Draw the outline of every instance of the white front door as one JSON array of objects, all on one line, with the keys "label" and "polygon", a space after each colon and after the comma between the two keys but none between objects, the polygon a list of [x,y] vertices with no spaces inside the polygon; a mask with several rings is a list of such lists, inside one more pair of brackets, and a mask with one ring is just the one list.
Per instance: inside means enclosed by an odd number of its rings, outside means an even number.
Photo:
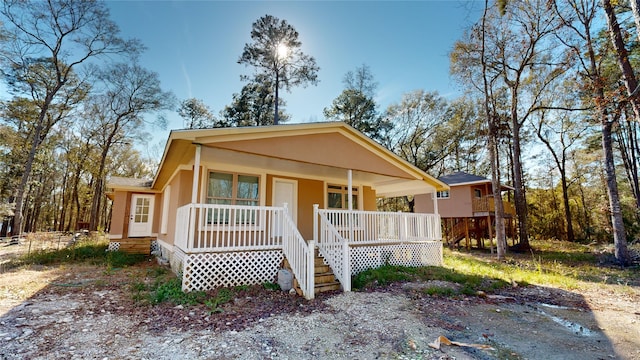
[{"label": "white front door", "polygon": [[129,220],[129,226],[128,237],[142,237],[151,235],[151,231],[153,215],[154,195],[133,194],[131,201],[131,208]]},{"label": "white front door", "polygon": [[[288,213],[297,226],[297,181],[295,180],[274,178],[273,183],[273,206],[280,207],[286,203],[287,205]],[[281,231],[277,225],[274,230],[274,235],[281,235]]]}]

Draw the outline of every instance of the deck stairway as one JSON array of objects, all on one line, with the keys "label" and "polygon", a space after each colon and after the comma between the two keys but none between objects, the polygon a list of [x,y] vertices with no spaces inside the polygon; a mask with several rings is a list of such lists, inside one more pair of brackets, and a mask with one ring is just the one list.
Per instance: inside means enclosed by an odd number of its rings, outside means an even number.
[{"label": "deck stairway", "polygon": [[447,240],[449,247],[457,246],[459,242],[466,239],[466,234],[468,230],[466,228],[465,221],[461,221],[456,223],[450,231],[449,236]]},{"label": "deck stairway", "polygon": [[[318,249],[315,250],[314,271],[314,293],[316,294],[324,292],[339,290],[341,289],[341,283],[337,280],[330,267],[324,263],[324,258],[319,254]],[[295,277],[293,281],[293,286],[299,296],[303,296],[302,291]],[[285,257],[283,267],[287,269],[291,269],[286,258]]]}]

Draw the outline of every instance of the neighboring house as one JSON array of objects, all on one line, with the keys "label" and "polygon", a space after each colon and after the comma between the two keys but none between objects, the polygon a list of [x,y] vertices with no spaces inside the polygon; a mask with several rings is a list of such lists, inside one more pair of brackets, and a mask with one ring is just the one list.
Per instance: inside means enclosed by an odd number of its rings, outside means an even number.
[{"label": "neighboring house", "polygon": [[[442,190],[437,192],[437,203],[434,204],[433,197],[429,194],[415,196],[415,213],[429,213],[434,211],[434,205],[437,206],[437,211],[440,215],[443,223],[443,237],[451,247],[464,239],[466,248],[471,248],[472,240],[476,241],[476,246],[481,248],[485,246],[484,239],[493,239],[495,231],[495,203],[493,197],[493,189],[491,180],[483,177],[463,172],[458,172],[437,178],[451,187],[449,190]],[[513,239],[514,229],[515,210],[512,204],[503,199],[505,226],[506,235]],[[501,185],[501,191],[514,190],[511,186]]]},{"label": "neighboring house", "polygon": [[[316,268],[328,265],[344,290],[349,292],[351,275],[386,263],[411,266],[438,265],[442,263],[441,225],[438,213],[420,214],[376,212],[376,198],[422,194],[448,190],[448,186],[408,163],[348,125],[340,122],[328,122],[271,126],[171,131],[157,174],[152,181],[112,178],[108,181],[109,196],[113,201],[109,234],[112,248],[130,249],[153,241],[157,253],[169,262],[174,270],[182,276],[182,286],[185,291],[274,281],[285,259],[305,296],[313,298]],[[316,247],[322,260],[314,259]]]}]

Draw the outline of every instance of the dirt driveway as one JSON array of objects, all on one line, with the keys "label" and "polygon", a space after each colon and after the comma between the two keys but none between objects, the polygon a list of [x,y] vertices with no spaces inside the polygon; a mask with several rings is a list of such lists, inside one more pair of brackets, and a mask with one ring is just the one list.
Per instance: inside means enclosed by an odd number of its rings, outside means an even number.
[{"label": "dirt driveway", "polygon": [[[103,267],[85,265],[22,269],[0,273],[0,359],[370,359],[640,359],[640,292],[637,287],[627,286],[614,292],[611,285],[598,286],[587,292],[574,292],[542,287],[518,287],[486,297],[440,297],[425,295],[422,283],[399,284],[374,292],[333,293],[308,301],[293,295],[256,286],[239,292],[233,301],[221,307],[222,313],[212,313],[203,305],[188,307],[163,304],[154,306],[135,304],[130,285],[159,266],[150,261],[133,267],[108,271]],[[441,335],[451,340],[476,346],[442,346],[437,351],[434,341]]]}]

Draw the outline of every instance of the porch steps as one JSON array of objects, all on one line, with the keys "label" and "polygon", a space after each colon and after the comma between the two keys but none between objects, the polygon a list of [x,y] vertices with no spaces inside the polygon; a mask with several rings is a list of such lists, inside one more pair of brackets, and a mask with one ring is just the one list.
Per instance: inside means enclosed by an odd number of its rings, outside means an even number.
[{"label": "porch steps", "polygon": [[[324,263],[323,257],[319,255],[317,248],[316,250],[314,264],[314,293],[316,294],[329,291],[341,290],[341,283],[337,280],[330,267]],[[298,295],[302,296],[303,294],[296,278],[293,281],[293,286]],[[290,269],[290,265],[285,257],[283,267],[289,269]]]},{"label": "porch steps", "polygon": [[317,247],[315,251],[314,268],[314,293],[316,294],[324,292],[339,290],[341,289],[341,284],[336,278],[334,274],[329,265],[324,264],[324,259],[319,253]]}]

